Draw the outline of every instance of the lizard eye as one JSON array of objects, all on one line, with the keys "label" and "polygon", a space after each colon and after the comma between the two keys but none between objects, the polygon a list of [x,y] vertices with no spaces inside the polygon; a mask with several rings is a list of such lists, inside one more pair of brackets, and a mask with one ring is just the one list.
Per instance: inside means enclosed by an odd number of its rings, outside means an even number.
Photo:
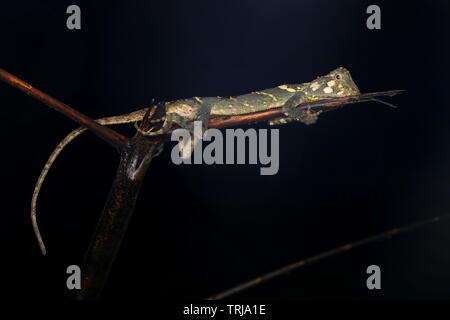
[{"label": "lizard eye", "polygon": [[343,78],[342,74],[340,73],[336,73],[335,75],[335,79],[340,80]]}]

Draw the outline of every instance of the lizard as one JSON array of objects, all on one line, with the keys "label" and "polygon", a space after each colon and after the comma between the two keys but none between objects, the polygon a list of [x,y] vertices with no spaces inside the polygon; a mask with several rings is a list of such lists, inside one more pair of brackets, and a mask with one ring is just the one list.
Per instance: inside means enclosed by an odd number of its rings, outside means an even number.
[{"label": "lizard", "polygon": [[[360,94],[358,87],[354,82],[349,71],[342,66],[325,75],[321,76],[310,82],[298,84],[286,84],[275,87],[238,96],[224,97],[196,97],[159,103],[163,108],[163,115],[153,118],[151,122],[159,124],[159,130],[143,131],[136,126],[143,135],[154,135],[165,134],[175,125],[189,130],[193,134],[193,122],[200,120],[203,126],[207,129],[209,118],[230,116],[253,113],[274,108],[282,108],[283,115],[268,121],[270,125],[284,124],[293,121],[298,121],[308,125],[316,122],[321,111],[313,112],[309,109],[295,110],[299,104],[338,97],[344,97]],[[34,189],[31,204],[31,218],[34,231],[42,253],[46,255],[46,249],[37,223],[36,212],[36,206],[39,193],[43,183],[52,165],[62,150],[72,141],[87,129],[80,127],[72,131],[59,143],[50,156],[41,172]],[[102,125],[110,125],[130,123],[137,123],[142,120],[148,111],[148,107],[127,114],[103,118],[95,120]]]}]

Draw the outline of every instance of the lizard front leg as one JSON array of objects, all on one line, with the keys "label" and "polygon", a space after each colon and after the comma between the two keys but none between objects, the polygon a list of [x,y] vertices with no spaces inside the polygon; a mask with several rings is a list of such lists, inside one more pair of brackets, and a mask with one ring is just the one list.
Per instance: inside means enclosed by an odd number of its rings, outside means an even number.
[{"label": "lizard front leg", "polygon": [[298,92],[290,98],[286,102],[282,107],[282,111],[286,116],[286,122],[293,120],[299,121],[307,125],[313,124],[317,121],[318,117],[321,113],[321,111],[315,112],[311,111],[310,107],[304,108],[298,108],[298,105],[310,101],[307,96],[304,92]]},{"label": "lizard front leg", "polygon": [[[180,114],[176,113],[173,115],[172,120],[181,127],[189,131],[191,137],[190,142],[190,150],[187,148],[185,143],[180,143],[180,147],[183,146],[180,150],[182,159],[183,158],[191,157],[190,156],[197,144],[199,140],[203,139],[203,133],[208,127],[212,105],[197,98],[191,115]],[[201,130],[199,133],[195,128],[195,121],[201,121]]]}]

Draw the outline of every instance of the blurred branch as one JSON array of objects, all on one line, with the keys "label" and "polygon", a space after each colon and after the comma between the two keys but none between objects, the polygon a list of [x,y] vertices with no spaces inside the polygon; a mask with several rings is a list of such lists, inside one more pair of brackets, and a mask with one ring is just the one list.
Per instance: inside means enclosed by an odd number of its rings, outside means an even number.
[{"label": "blurred branch", "polygon": [[246,289],[251,288],[272,279],[320,261],[352,249],[379,241],[385,240],[397,235],[411,231],[430,224],[445,220],[450,218],[450,214],[444,215],[425,220],[387,231],[364,239],[349,243],[339,247],[321,253],[288,265],[236,286],[207,298],[209,300],[218,300],[232,296]]}]

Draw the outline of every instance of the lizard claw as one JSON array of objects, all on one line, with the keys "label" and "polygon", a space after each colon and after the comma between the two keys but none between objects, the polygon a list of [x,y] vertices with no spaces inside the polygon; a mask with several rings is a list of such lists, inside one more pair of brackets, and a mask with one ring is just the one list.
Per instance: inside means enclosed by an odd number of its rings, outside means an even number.
[{"label": "lizard claw", "polygon": [[[148,109],[142,120],[134,123],[134,125],[137,131],[144,135],[151,136],[161,135],[166,134],[169,129],[168,126],[165,115],[165,108],[164,103],[159,103],[151,105]],[[154,130],[159,129],[160,130]]]}]

